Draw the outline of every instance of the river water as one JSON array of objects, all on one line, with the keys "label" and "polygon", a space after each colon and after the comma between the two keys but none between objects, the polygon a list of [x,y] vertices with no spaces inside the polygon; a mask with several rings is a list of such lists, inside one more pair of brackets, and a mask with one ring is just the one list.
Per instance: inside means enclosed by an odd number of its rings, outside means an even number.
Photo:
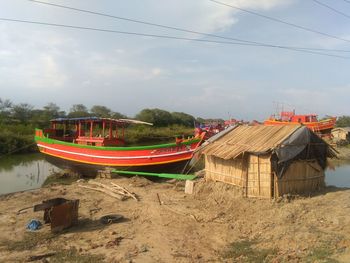
[{"label": "river water", "polygon": [[47,177],[54,172],[58,172],[60,169],[46,161],[43,155],[39,153],[34,154],[16,155],[1,157],[0,160],[0,194],[4,194],[9,193],[39,188],[41,187]]},{"label": "river water", "polygon": [[[54,172],[57,172],[61,169],[46,161],[43,155],[39,153],[35,154],[15,155],[0,158],[0,194],[4,194],[32,189],[40,188],[48,176]],[[345,187],[350,188],[350,161],[337,161],[332,165],[332,169],[326,169],[326,184],[341,187]]]}]

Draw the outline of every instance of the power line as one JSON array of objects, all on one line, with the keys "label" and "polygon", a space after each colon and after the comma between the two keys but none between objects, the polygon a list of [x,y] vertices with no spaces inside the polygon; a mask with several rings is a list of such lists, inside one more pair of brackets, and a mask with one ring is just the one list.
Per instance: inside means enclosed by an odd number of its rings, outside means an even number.
[{"label": "power line", "polygon": [[[225,41],[221,41],[202,39],[187,38],[183,37],[179,37],[167,35],[161,35],[144,33],[124,31],[113,30],[107,29],[88,27],[69,25],[64,24],[50,23],[38,21],[23,20],[17,19],[13,19],[0,17],[0,20],[4,21],[22,23],[41,25],[66,28],[73,29],[85,30],[103,32],[108,33],[112,33],[130,35],[140,36],[147,37],[151,37],[168,39],[177,40],[185,40],[189,41],[202,42],[222,44],[236,45],[243,46],[270,47],[270,46],[255,44],[236,42]],[[278,47],[277,46],[273,48],[278,48],[288,50],[313,54],[324,56],[340,58],[345,59],[350,59],[350,57],[342,56],[331,54],[300,49],[296,48]]]},{"label": "power line", "polygon": [[69,6],[51,3],[35,0],[28,0],[28,1],[46,5],[57,7],[70,10],[101,16],[125,21],[153,26],[168,29],[189,33],[197,34],[199,35],[213,37],[228,40],[232,40],[252,44],[263,45],[267,47],[284,48],[288,48],[304,50],[318,51],[339,52],[350,52],[350,50],[333,49],[315,48],[299,47],[291,46],[287,46],[268,44],[259,42],[223,36],[214,34],[207,33],[176,27],[155,23],[144,21],[128,18],[117,16],[99,12],[83,9],[73,7]]},{"label": "power line", "polygon": [[[311,0],[314,2],[322,6],[327,8],[328,9],[332,10],[332,11],[341,15],[350,19],[350,15],[349,15],[334,8],[328,5],[316,0]],[[348,3],[350,3],[349,1]]]},{"label": "power line", "polygon": [[251,14],[257,16],[276,22],[280,23],[296,28],[306,31],[318,34],[332,38],[344,41],[350,43],[350,40],[326,33],[316,30],[306,27],[292,23],[276,18],[268,16],[249,10],[238,7],[231,4],[227,4],[216,0],[207,0],[221,5],[222,5]]},{"label": "power line", "polygon": [[350,4],[350,1],[348,0],[342,0],[344,1]]}]

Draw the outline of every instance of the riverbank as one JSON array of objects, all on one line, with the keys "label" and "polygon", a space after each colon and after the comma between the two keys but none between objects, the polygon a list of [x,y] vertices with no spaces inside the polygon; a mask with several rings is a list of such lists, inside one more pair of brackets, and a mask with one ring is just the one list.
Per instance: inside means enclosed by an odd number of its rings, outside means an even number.
[{"label": "riverbank", "polygon": [[[219,183],[197,183],[194,195],[184,194],[184,182],[154,182],[141,177],[125,178],[121,177],[114,179],[96,179],[95,181],[107,184],[113,182],[125,187],[139,197],[139,201],[130,198],[122,201],[101,193],[79,187],[77,181],[69,185],[54,185],[31,191],[0,196],[0,230],[2,234],[0,242],[0,258],[2,262],[24,262],[31,256],[53,253],[51,257],[47,257],[48,262],[183,262],[258,262],[263,260],[270,262],[349,262],[350,258],[350,189],[345,189],[330,187],[312,198],[305,198],[270,200],[250,199],[234,196],[232,187]],[[42,221],[43,212],[33,212],[31,208],[20,214],[16,214],[19,209],[41,203],[44,200],[57,197],[72,199],[80,199],[79,216],[79,224],[59,234],[51,234],[47,225],[35,232],[28,232],[25,228],[30,219],[36,218]],[[99,218],[108,214],[120,214],[126,219],[118,223],[107,225],[100,224]]]}]

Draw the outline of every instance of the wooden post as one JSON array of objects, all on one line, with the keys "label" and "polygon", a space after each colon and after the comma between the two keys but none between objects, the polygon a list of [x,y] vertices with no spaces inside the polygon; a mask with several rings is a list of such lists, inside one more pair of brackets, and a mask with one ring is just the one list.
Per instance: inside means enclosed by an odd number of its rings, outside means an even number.
[{"label": "wooden post", "polygon": [[63,138],[65,136],[66,132],[66,122],[64,122],[63,127]]},{"label": "wooden post", "polygon": [[92,136],[93,134],[93,121],[91,121],[90,124],[90,138],[94,137]]},{"label": "wooden post", "polygon": [[110,121],[109,124],[109,139],[113,138],[112,137],[112,121]]},{"label": "wooden post", "polygon": [[261,178],[260,175],[260,159],[258,154],[257,158],[258,157],[257,159],[258,163],[258,172],[257,170],[258,174],[258,188],[259,198],[261,193],[260,187],[261,189],[260,178]]},{"label": "wooden post", "polygon": [[[245,184],[246,182],[246,197],[248,197],[248,177],[249,163],[250,165],[249,158],[249,154],[247,158],[246,156],[246,160],[244,168],[245,170],[246,180]],[[244,159],[244,155],[243,153],[243,157]]]},{"label": "wooden post", "polygon": [[185,193],[188,194],[193,194],[194,188],[194,182],[189,180],[186,180],[185,187]]},{"label": "wooden post", "polygon": [[275,198],[279,197],[279,194],[277,182],[277,177],[276,173],[273,173],[274,188],[274,196]]},{"label": "wooden post", "polygon": [[244,156],[242,156],[241,163],[241,186],[243,189],[243,195],[245,195],[246,197],[247,193],[246,182],[245,183],[246,178],[244,178]]}]

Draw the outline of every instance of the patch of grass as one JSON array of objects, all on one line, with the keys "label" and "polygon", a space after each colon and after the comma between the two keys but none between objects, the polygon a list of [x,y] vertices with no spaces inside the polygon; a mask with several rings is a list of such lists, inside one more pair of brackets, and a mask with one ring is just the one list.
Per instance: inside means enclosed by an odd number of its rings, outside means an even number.
[{"label": "patch of grass", "polygon": [[270,255],[275,255],[277,251],[275,250],[277,249],[260,249],[252,248],[253,245],[257,243],[256,241],[248,240],[241,240],[243,241],[234,242],[229,245],[224,252],[222,256],[226,259],[231,259],[235,262],[267,262]]},{"label": "patch of grass", "polygon": [[84,263],[89,263],[102,262],[104,258],[103,255],[82,254],[78,254],[80,253],[74,248],[72,248],[68,250],[59,250],[54,256],[50,257],[50,262],[57,263],[65,262]]},{"label": "patch of grass", "polygon": [[333,255],[333,249],[325,245],[321,245],[323,246],[313,248],[306,257],[305,260],[305,262],[318,262],[333,263],[337,263],[340,262],[336,260],[329,257]]},{"label": "patch of grass", "polygon": [[21,240],[2,240],[0,241],[0,245],[5,247],[10,251],[18,251],[29,250],[33,249],[38,245],[46,243],[56,237],[57,235],[51,233],[31,232],[27,232],[29,233],[25,233],[24,238]]},{"label": "patch of grass", "polygon": [[76,181],[78,178],[79,180],[79,175],[75,173],[67,172],[55,172],[47,177],[42,186],[45,187],[45,186],[49,186],[53,184],[69,185]]}]

